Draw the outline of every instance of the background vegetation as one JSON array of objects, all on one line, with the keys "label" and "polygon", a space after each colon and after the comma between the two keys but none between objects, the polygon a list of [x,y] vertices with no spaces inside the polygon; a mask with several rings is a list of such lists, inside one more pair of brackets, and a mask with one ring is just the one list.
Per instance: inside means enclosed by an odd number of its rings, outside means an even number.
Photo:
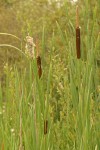
[{"label": "background vegetation", "polygon": [[[100,0],[81,0],[72,3],[72,1],[68,0],[55,1],[41,0],[0,0],[0,71],[0,125],[1,136],[0,141],[0,148],[3,150],[33,150],[31,149],[38,150],[65,150],[99,150],[100,148],[100,104],[100,70],[99,72],[100,63]],[[25,39],[28,33],[34,38],[34,43],[38,38],[38,45],[42,62],[42,67],[43,73],[41,79],[38,78],[36,60],[33,61],[24,56],[21,52],[25,53]],[[76,6],[79,5],[79,17],[81,29],[81,59],[76,58],[75,30],[76,24]],[[44,134],[44,124],[47,119],[48,125],[47,134]],[[6,34],[7,33],[15,35],[21,40]],[[8,46],[6,44],[16,46],[13,48]],[[16,48],[20,48],[19,52]]]}]

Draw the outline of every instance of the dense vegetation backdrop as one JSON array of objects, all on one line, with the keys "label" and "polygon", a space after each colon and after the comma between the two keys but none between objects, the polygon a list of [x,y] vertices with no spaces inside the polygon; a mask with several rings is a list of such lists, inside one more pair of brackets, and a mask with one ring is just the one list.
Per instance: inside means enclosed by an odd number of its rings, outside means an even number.
[{"label": "dense vegetation backdrop", "polygon": [[[72,0],[0,0],[0,115],[1,119],[0,124],[0,149],[5,150],[20,150],[24,149],[29,150],[50,150],[100,150],[100,0],[78,0],[75,2]],[[42,62],[43,75],[40,81],[37,77],[34,77],[34,89],[33,86],[33,81],[32,72],[36,71],[35,66],[32,69],[33,63],[27,60],[20,52],[6,45],[12,45],[20,49],[25,53],[25,39],[28,34],[33,37],[35,44],[38,39],[38,46]],[[79,5],[79,22],[81,29],[81,60],[77,60],[76,55],[75,33],[76,23],[76,6]],[[43,133],[43,125],[46,120],[48,121],[48,133],[46,137]],[[12,34],[20,38],[19,40],[7,34]],[[46,105],[45,110],[42,110],[42,105],[44,109],[44,105]],[[34,103],[35,99],[37,100],[36,105]],[[46,104],[43,101],[45,98]],[[32,90],[33,87],[34,93]]]}]

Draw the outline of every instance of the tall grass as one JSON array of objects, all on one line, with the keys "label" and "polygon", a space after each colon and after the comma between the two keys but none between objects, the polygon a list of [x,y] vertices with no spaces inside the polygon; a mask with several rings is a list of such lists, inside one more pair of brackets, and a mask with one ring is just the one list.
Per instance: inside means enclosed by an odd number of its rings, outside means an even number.
[{"label": "tall grass", "polygon": [[[38,69],[36,57],[34,60],[30,59],[24,58],[28,65],[20,72],[16,66],[11,66],[7,65],[4,67],[5,77],[5,86],[1,84],[0,89],[0,146],[1,150],[40,150],[82,150],[100,150],[100,139],[99,141],[100,133],[100,94],[99,79],[98,72],[99,68],[97,64],[97,56],[99,44],[100,36],[96,39],[92,38],[94,35],[94,28],[91,29],[92,36],[90,40],[88,33],[86,37],[85,46],[82,42],[83,36],[81,33],[81,57],[77,59],[76,51],[75,34],[75,29],[73,24],[70,20],[69,24],[71,31],[74,35],[69,35],[69,31],[63,32],[58,22],[57,25],[57,35],[58,33],[63,46],[62,47],[63,53],[61,50],[57,51],[56,34],[54,31],[52,37],[50,50],[48,53],[49,58],[45,60],[45,29],[43,29],[42,44],[42,50],[41,54],[42,58],[42,75],[39,79],[38,73]],[[87,49],[86,58],[84,58],[84,47]],[[21,50],[15,47],[11,46],[12,47],[19,51],[23,54]],[[10,46],[6,44],[1,46]],[[88,23],[86,27],[88,31]]]}]

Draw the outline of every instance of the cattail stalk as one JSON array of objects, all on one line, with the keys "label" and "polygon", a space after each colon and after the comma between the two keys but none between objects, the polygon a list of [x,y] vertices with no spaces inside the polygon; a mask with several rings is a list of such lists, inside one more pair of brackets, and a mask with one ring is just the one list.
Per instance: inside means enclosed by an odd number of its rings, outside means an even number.
[{"label": "cattail stalk", "polygon": [[34,119],[35,129],[36,141],[36,148],[38,144],[38,128],[37,123],[36,110],[36,102],[35,100],[34,109]]},{"label": "cattail stalk", "polygon": [[78,7],[77,5],[76,12],[76,47],[77,55],[77,59],[80,59],[81,57],[80,43],[80,31],[79,22],[79,18]]},{"label": "cattail stalk", "polygon": [[22,137],[22,113],[20,113],[20,128],[19,139],[20,137],[19,142],[20,142],[19,145],[19,150],[23,150]]},{"label": "cattail stalk", "polygon": [[44,120],[44,135],[46,135],[48,131],[48,121],[46,120]]}]

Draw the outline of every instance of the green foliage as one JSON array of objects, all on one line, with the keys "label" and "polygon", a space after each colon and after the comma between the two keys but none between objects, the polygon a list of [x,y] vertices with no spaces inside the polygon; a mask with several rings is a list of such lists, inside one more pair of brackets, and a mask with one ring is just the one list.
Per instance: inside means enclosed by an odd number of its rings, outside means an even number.
[{"label": "green foliage", "polygon": [[[1,133],[0,144],[0,149],[11,150],[16,149],[23,150],[21,149],[32,150],[65,150],[63,149],[72,150],[100,150],[100,116],[100,78],[99,80],[100,72],[100,43],[100,29],[99,25],[100,9],[100,5],[99,0],[94,1],[80,0],[75,3],[70,3],[70,1],[60,1],[59,5],[54,1],[49,2],[45,0],[28,1],[24,0],[19,1],[2,1],[2,14],[0,17],[1,23],[0,45],[2,61],[2,78],[0,86],[0,129]],[[39,49],[41,50],[42,68],[43,73],[40,79],[38,77],[36,59],[32,60],[26,57],[25,58],[24,39],[27,33],[39,39]],[[79,6],[81,33],[81,59],[76,59],[75,29],[75,19],[76,7],[77,3]],[[47,119],[48,123],[48,130],[46,136],[44,133],[44,123]],[[13,20],[13,16],[14,14],[18,20]],[[5,20],[3,19],[7,12],[9,12],[6,17]],[[12,25],[9,28],[9,23]]]}]

